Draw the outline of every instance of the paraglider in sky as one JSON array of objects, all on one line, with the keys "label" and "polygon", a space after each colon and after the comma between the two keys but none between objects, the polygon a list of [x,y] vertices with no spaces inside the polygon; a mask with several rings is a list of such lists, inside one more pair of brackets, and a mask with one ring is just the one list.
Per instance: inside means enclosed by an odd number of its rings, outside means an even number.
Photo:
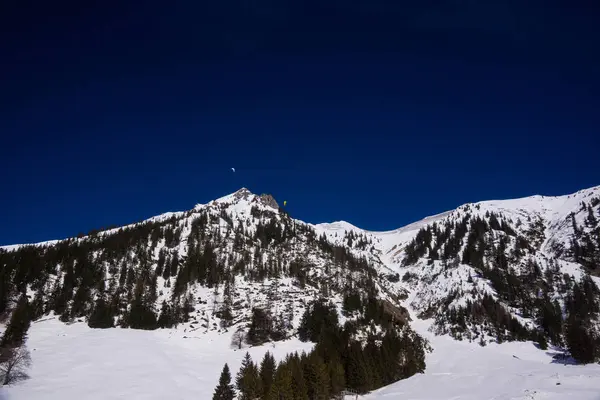
[{"label": "paraglider in sky", "polygon": [[235,168],[232,167],[231,169],[234,173],[235,172]]},{"label": "paraglider in sky", "polygon": [[285,199],[283,203],[284,205],[285,207],[287,203],[287,202]]}]

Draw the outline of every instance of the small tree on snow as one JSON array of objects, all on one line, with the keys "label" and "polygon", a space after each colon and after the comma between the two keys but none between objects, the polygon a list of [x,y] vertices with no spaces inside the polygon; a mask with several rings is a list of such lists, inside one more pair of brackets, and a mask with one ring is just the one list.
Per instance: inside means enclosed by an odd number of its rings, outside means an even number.
[{"label": "small tree on snow", "polygon": [[241,327],[236,330],[232,336],[231,343],[231,347],[233,348],[242,349],[244,343],[246,338],[246,334],[245,330]]},{"label": "small tree on snow", "polygon": [[26,372],[27,368],[31,366],[31,358],[28,350],[24,347],[14,347],[12,348],[9,347],[0,349],[0,378],[2,381],[2,385],[8,385],[29,378]]},{"label": "small tree on snow", "polygon": [[225,364],[220,377],[218,386],[217,386],[213,395],[213,400],[233,400],[235,396],[234,386],[231,383],[231,376],[229,368],[227,364]]}]

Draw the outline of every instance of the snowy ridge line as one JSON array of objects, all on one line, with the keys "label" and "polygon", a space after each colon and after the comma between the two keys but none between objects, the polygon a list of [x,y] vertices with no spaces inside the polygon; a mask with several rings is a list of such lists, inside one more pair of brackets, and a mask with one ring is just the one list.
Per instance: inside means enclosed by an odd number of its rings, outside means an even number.
[{"label": "snowy ridge line", "polygon": [[[466,203],[452,210],[433,215],[393,230],[385,231],[372,231],[363,229],[345,221],[337,221],[329,223],[307,224],[312,227],[328,231],[335,231],[352,230],[378,236],[392,235],[419,229],[430,223],[443,218],[467,206],[475,206],[479,205],[497,208],[508,205],[514,205],[506,208],[512,211],[519,205],[524,206],[535,204],[532,200],[536,202],[552,200],[566,200],[575,196],[584,194],[588,197],[594,194],[600,194],[600,185],[561,196],[554,196],[534,195],[515,199],[493,200],[485,200],[477,202]],[[211,205],[227,204],[243,198],[252,198],[248,203],[252,203],[258,196],[252,193],[246,188],[242,188],[235,192],[221,197],[204,204],[198,203],[190,210],[163,213],[138,222],[99,232],[99,236],[115,233],[120,229],[131,228],[147,222],[159,222],[174,217],[179,218],[190,212],[202,210]],[[24,246],[44,246],[53,245],[66,240],[74,239],[74,236],[61,239],[57,239],[33,243],[25,243],[0,246],[2,250],[12,251]],[[89,234],[77,239],[82,240],[89,238]],[[294,221],[304,223],[299,220]]]}]

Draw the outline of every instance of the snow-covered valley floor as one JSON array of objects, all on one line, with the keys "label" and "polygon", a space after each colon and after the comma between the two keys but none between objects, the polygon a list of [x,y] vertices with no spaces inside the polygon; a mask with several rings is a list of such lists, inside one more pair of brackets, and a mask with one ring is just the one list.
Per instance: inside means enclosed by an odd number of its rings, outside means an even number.
[{"label": "snow-covered valley floor", "polygon": [[91,329],[84,323],[67,325],[55,319],[32,323],[27,344],[31,353],[33,365],[30,371],[30,379],[0,390],[0,400],[110,400],[114,399],[143,400],[210,399],[224,364],[228,362],[233,376],[237,371],[247,350],[255,361],[260,361],[265,352],[270,351],[278,361],[291,351],[311,350],[312,344],[293,339],[255,348],[236,350],[230,348],[231,332],[220,335],[216,333],[199,334],[185,333],[179,330],[165,330],[147,331],[117,328],[111,329]]},{"label": "snow-covered valley floor", "polygon": [[[29,333],[28,346],[32,353],[33,366],[30,371],[31,379],[0,390],[0,398],[13,400],[146,399],[210,399],[223,365],[227,361],[234,375],[247,349],[255,360],[259,361],[268,349],[278,359],[283,358],[288,352],[310,350],[311,345],[294,339],[256,348],[234,350],[230,348],[230,334],[209,333],[196,335],[176,330],[139,331],[119,328],[102,330],[89,328],[83,323],[66,325],[54,319],[33,323]],[[426,372],[381,389],[363,397],[367,400],[393,399],[412,400],[444,400],[588,399],[600,400],[600,365],[577,366],[552,363],[551,351],[545,352],[536,349],[532,343],[508,343],[483,347],[473,343],[455,341],[447,337],[436,337],[426,332],[428,321],[414,321],[415,329],[428,337],[434,350],[428,357]]]}]

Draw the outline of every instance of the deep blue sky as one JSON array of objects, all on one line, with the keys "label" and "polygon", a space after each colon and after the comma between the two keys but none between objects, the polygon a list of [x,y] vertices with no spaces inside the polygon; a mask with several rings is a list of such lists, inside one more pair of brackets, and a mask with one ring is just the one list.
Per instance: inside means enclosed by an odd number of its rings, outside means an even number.
[{"label": "deep blue sky", "polygon": [[184,210],[244,187],[256,192],[269,192],[287,201],[292,216],[315,223],[343,219],[370,230],[392,229],[465,202],[540,194],[563,194],[600,184],[599,154],[600,130],[600,11],[595,1],[377,1],[322,0],[318,1],[171,1],[110,1],[94,7],[82,2],[13,1],[3,5],[0,15],[0,160],[2,179],[0,202],[0,245],[66,237],[111,224],[126,224],[167,211]]}]

